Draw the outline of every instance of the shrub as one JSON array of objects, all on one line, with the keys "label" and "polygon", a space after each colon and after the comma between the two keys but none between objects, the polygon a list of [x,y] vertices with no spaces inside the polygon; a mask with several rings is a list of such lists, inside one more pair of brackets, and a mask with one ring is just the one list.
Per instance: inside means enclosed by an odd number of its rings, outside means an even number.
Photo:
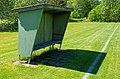
[{"label": "shrub", "polygon": [[7,20],[3,20],[1,21],[0,19],[0,32],[4,32],[2,31],[7,32],[9,32],[14,31],[14,32],[18,30],[17,23],[18,22],[12,22]]},{"label": "shrub", "polygon": [[102,3],[95,8],[90,11],[88,16],[88,20],[90,21],[94,21],[105,22],[120,22],[120,6],[118,2],[116,1],[118,0],[113,1],[113,2],[109,4],[109,2],[107,3],[103,1]]}]

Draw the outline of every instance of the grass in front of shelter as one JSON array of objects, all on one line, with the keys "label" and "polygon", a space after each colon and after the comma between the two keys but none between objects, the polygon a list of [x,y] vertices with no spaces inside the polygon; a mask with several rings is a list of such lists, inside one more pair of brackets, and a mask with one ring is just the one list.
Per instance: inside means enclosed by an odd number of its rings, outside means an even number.
[{"label": "grass in front of shelter", "polygon": [[0,32],[0,79],[81,79],[84,75],[96,57],[100,52],[108,39],[116,27],[117,26],[119,26],[118,30],[116,31],[114,36],[112,38],[107,48],[100,59],[93,71],[88,78],[89,79],[119,79],[120,77],[120,52],[120,43],[119,45],[120,39],[120,23],[107,23],[87,22],[70,22],[66,30],[65,36],[63,40],[62,49],[62,51],[58,51],[56,50],[52,51],[48,51],[48,49],[44,49],[40,50],[34,52],[33,55],[32,61],[39,61],[38,67],[34,68],[28,67],[26,67],[22,65],[13,65],[12,63],[17,60],[18,60],[18,53],[17,55],[18,49],[18,42],[17,44],[18,38],[18,33],[16,32]]}]

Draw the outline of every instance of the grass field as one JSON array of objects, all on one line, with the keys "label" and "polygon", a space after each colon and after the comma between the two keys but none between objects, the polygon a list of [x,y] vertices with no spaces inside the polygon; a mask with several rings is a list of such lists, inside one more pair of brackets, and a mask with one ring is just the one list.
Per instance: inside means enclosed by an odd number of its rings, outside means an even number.
[{"label": "grass field", "polygon": [[74,23],[69,23],[65,35],[62,46],[62,51],[56,51],[58,50],[52,51],[48,51],[43,49],[41,50],[35,51],[33,57],[32,61],[36,60],[38,57],[41,62],[36,68],[26,67],[22,65],[13,65],[12,63],[17,60],[18,60],[18,58],[17,51],[18,53],[17,43],[18,33],[16,32],[0,32],[0,79],[82,79],[82,78],[87,71],[90,66],[102,49],[108,39],[117,26],[119,26],[117,30],[110,41],[105,51],[102,55],[97,64],[89,76],[88,79],[120,79],[120,23],[94,23],[88,22],[78,23],[72,22]]}]

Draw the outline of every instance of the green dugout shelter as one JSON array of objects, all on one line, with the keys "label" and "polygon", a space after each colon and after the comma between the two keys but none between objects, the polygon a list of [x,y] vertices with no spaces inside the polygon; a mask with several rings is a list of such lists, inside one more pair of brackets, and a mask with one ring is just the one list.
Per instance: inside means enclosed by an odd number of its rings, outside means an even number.
[{"label": "green dugout shelter", "polygon": [[65,8],[52,5],[44,4],[40,4],[42,5],[36,5],[24,7],[22,8],[14,9],[15,12],[18,12],[19,15],[18,20],[18,43],[19,57],[21,56],[25,56],[29,57],[28,62],[29,64],[32,54],[33,51],[36,50],[47,47],[48,46],[54,46],[56,44],[60,44],[60,49],[64,35],[68,21],[70,14],[73,9],[69,8]]}]

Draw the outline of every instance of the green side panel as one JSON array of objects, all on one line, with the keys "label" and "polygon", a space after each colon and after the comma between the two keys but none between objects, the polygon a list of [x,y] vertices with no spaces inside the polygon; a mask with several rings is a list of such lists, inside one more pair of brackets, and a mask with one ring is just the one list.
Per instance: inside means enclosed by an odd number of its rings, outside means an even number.
[{"label": "green side panel", "polygon": [[44,29],[45,33],[45,42],[52,40],[52,29],[53,19],[52,14],[45,13],[45,31]]},{"label": "green side panel", "polygon": [[30,57],[31,56],[34,44],[37,32],[40,25],[42,15],[43,11],[43,9],[37,9],[39,10],[35,10],[27,11],[19,13],[19,17],[18,22],[19,30],[18,28],[19,34],[18,33],[19,36],[18,38],[19,42],[18,40],[19,55],[22,56],[26,56]]},{"label": "green side panel", "polygon": [[41,24],[40,24],[37,34],[35,42],[35,45],[38,45],[45,42],[52,40],[52,24],[53,20],[52,22],[53,17],[52,19],[52,14],[46,13],[45,12],[42,16]]},{"label": "green side panel", "polygon": [[42,18],[39,26],[38,31],[36,35],[35,44],[36,45],[40,44],[44,42],[44,14],[42,14]]},{"label": "green side panel", "polygon": [[54,28],[53,35],[53,39],[61,40],[62,41],[66,28],[70,14],[70,12],[66,12],[68,13],[56,13],[54,16],[54,23],[53,27],[54,25],[53,30]]}]

